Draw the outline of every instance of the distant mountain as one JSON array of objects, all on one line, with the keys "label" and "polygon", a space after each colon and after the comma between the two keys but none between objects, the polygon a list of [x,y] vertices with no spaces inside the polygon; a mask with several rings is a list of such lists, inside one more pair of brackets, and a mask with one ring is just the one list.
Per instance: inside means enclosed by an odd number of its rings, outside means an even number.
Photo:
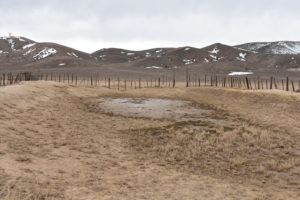
[{"label": "distant mountain", "polygon": [[70,66],[74,66],[90,64],[91,61],[96,61],[90,54],[79,51],[68,47],[53,43],[39,43],[24,37],[0,37],[0,66],[44,66],[51,67]]},{"label": "distant mountain", "polygon": [[300,54],[300,42],[288,41],[279,41],[277,42],[262,42],[248,43],[235,46],[236,47],[244,50],[262,53],[273,54]]},{"label": "distant mountain", "polygon": [[0,37],[0,71],[23,70],[53,70],[74,71],[75,69],[84,73],[92,73],[95,68],[101,73],[105,68],[107,73],[124,72],[125,69],[129,73],[153,71],[164,69],[182,68],[188,66],[204,72],[215,73],[228,73],[234,71],[254,71],[259,72],[272,71],[278,73],[279,71],[283,73],[288,72],[300,72],[300,42],[280,42],[250,43],[234,46],[230,46],[218,43],[202,48],[187,47],[173,48],[157,48],[139,51],[134,51],[115,48],[101,49],[91,54],[54,43],[39,43],[24,37]]},{"label": "distant mountain", "polygon": [[249,55],[253,53],[242,50],[239,50],[230,46],[225,45],[217,43],[207,47],[201,49],[190,47],[186,47],[170,49],[161,49],[161,54],[155,54],[136,61],[135,65],[144,66],[157,66],[170,68],[175,66],[179,67],[181,66],[198,65],[210,63],[225,62],[246,62],[248,54]]}]

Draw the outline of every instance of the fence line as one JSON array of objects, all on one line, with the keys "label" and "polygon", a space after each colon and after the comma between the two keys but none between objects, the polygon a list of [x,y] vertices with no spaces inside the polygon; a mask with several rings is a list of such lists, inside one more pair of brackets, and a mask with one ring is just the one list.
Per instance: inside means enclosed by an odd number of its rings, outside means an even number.
[{"label": "fence line", "polygon": [[32,80],[32,77],[31,72],[20,72],[22,73],[18,73],[14,75],[15,74],[9,73],[3,73],[1,77],[0,75],[0,86],[4,86],[16,84],[22,81],[28,81]]},{"label": "fence line", "polygon": [[[175,71],[171,76],[164,75],[155,79],[127,79],[113,78],[109,76],[101,77],[99,75],[87,77],[79,77],[74,74],[65,73],[61,74],[47,73],[34,75],[30,72],[23,72],[15,75],[11,73],[7,73],[0,76],[0,86],[12,85],[24,81],[33,81],[38,80],[51,81],[65,83],[77,86],[103,87],[111,89],[123,90],[130,89],[153,88],[163,88],[167,87],[172,88],[178,87],[182,81],[176,81]],[[269,79],[264,78],[243,76],[244,77],[227,76],[207,75],[201,76],[197,74],[192,74],[187,71],[186,76],[186,80],[184,86],[188,88],[201,87],[228,88],[236,89],[259,90],[273,89],[297,92],[300,92],[300,81],[293,80],[288,77],[284,78],[278,78],[271,75]]]}]

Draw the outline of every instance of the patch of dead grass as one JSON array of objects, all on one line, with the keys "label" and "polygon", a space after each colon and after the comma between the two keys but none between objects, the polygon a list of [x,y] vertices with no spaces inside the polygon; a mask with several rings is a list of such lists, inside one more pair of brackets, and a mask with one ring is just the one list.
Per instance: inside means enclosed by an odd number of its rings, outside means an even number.
[{"label": "patch of dead grass", "polygon": [[295,156],[292,151],[294,143],[292,138],[279,132],[243,124],[232,129],[221,127],[210,128],[209,130],[194,130],[189,128],[188,124],[178,126],[175,124],[167,127],[152,129],[148,129],[131,131],[130,145],[147,154],[151,157],[157,158],[175,165],[188,167],[194,172],[202,172],[209,173],[213,175],[235,177],[242,177],[246,178],[255,176],[258,180],[268,175],[268,171],[287,172],[292,168],[298,166],[300,163],[299,157]]}]

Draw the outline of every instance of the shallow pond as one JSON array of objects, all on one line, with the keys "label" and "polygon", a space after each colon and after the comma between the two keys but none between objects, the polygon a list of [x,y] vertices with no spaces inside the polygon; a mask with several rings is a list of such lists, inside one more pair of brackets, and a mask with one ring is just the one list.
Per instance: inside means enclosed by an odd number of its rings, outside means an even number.
[{"label": "shallow pond", "polygon": [[110,113],[123,116],[134,117],[139,117],[155,119],[168,119],[178,121],[189,121],[194,120],[196,121],[203,117],[203,113],[211,112],[201,108],[194,103],[189,101],[175,100],[169,99],[147,98],[135,98],[137,99],[129,98],[103,98],[99,104],[100,109],[105,113]]}]

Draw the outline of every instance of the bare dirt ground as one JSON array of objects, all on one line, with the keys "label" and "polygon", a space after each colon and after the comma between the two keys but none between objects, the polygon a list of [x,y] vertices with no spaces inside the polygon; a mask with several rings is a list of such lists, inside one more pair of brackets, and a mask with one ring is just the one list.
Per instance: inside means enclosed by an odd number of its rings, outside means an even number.
[{"label": "bare dirt ground", "polygon": [[[75,87],[62,84],[39,81],[41,82],[28,82],[17,85],[0,88],[0,199],[172,199],[300,199],[300,94],[278,91],[243,91],[226,89],[200,88],[192,88],[134,89],[126,91],[111,90],[103,88]],[[99,108],[99,103],[103,102],[103,98],[165,98],[190,101],[205,109],[211,111],[197,121],[178,121],[170,119],[155,119],[122,115],[105,112]]]}]

